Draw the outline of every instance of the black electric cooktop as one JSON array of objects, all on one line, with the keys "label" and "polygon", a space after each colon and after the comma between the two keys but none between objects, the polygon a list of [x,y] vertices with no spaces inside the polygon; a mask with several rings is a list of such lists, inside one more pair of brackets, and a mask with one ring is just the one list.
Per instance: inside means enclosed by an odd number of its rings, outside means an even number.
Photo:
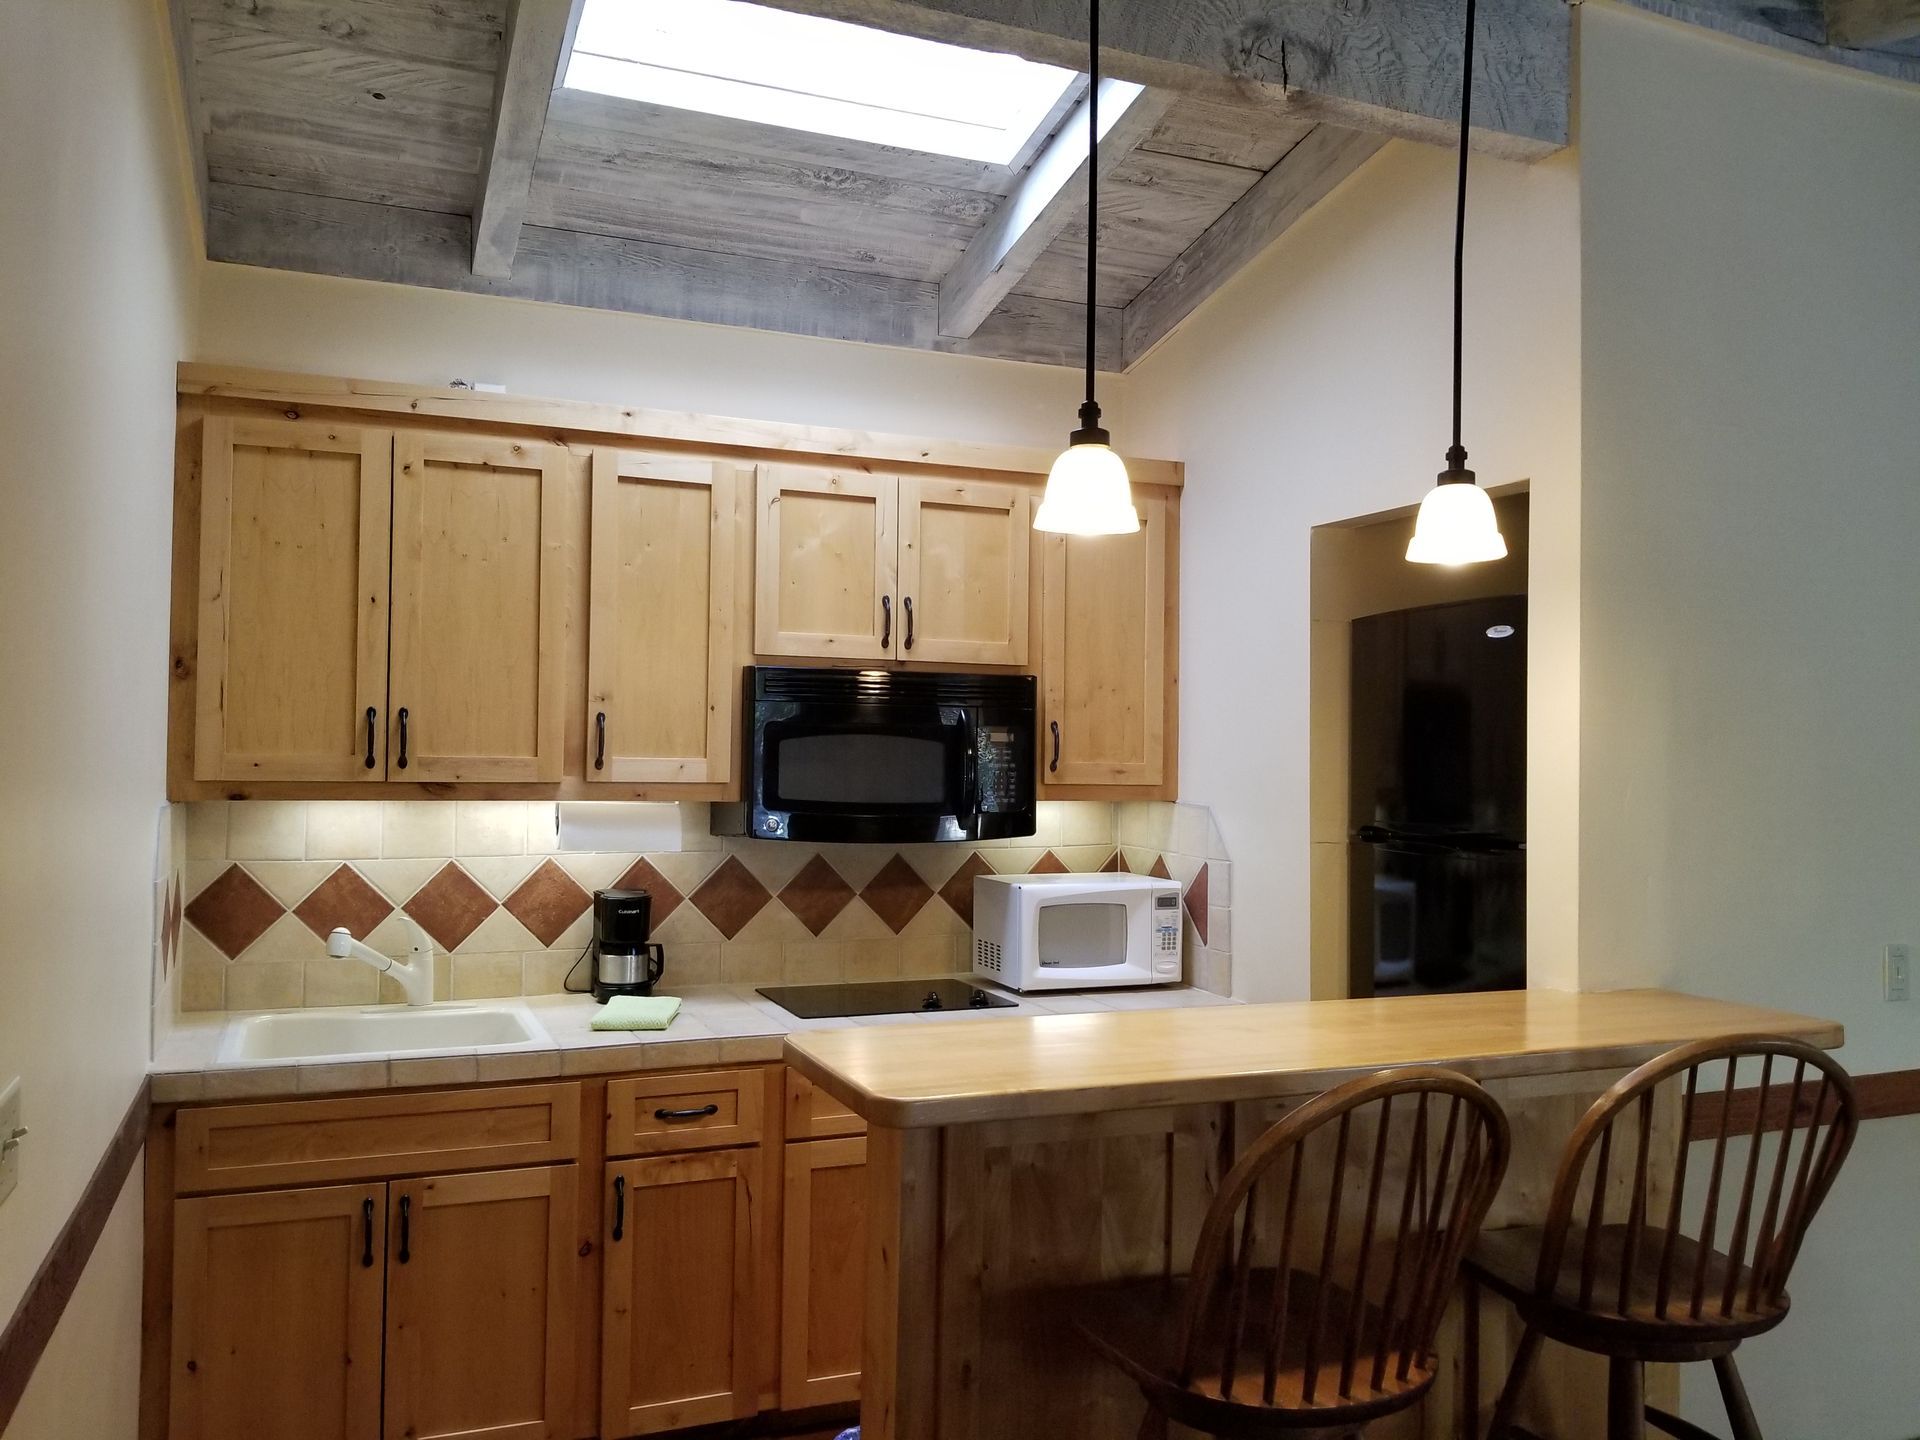
[{"label": "black electric cooktop", "polygon": [[847,1017],[886,1014],[1014,1007],[1015,1001],[957,979],[933,979],[851,983],[833,983],[760,987],[757,992],[801,1019]]}]

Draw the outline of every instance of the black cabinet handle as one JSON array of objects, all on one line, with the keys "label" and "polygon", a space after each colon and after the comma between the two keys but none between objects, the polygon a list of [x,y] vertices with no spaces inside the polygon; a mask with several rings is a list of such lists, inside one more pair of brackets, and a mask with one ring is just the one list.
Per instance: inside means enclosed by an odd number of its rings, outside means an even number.
[{"label": "black cabinet handle", "polygon": [[369,706],[365,713],[366,735],[365,768],[372,769],[376,764],[376,723],[377,713],[376,708]]},{"label": "black cabinet handle", "polygon": [[711,1103],[702,1107],[686,1109],[655,1109],[654,1116],[656,1120],[667,1121],[678,1121],[704,1118],[718,1114],[719,1106]]},{"label": "black cabinet handle", "polygon": [[1050,727],[1052,742],[1051,758],[1048,769],[1050,773],[1056,773],[1059,766],[1061,742],[1061,734],[1059,721],[1050,721]]},{"label": "black cabinet handle", "polygon": [[365,1199],[362,1206],[363,1230],[363,1251],[361,1262],[363,1268],[371,1268],[374,1262],[373,1247],[373,1228],[374,1202],[370,1199]]},{"label": "black cabinet handle", "polygon": [[913,603],[911,597],[905,597],[902,602],[905,622],[904,648],[908,650],[912,649],[914,645],[914,624]]},{"label": "black cabinet handle", "polygon": [[882,650],[887,650],[891,646],[892,626],[892,600],[890,596],[882,596],[883,628],[880,644]]},{"label": "black cabinet handle", "polygon": [[626,1182],[623,1177],[616,1177],[614,1181],[614,1194],[615,1206],[611,1237],[614,1242],[622,1241],[624,1235],[625,1193]]},{"label": "black cabinet handle", "polygon": [[408,741],[409,711],[407,707],[400,707],[397,712],[398,734],[398,745],[397,768],[403,770],[408,767]]},{"label": "black cabinet handle", "polygon": [[596,770],[604,769],[606,738],[606,724],[607,716],[603,710],[596,714],[596,732],[594,766]]},{"label": "black cabinet handle", "polygon": [[399,1202],[400,1235],[397,1259],[400,1264],[407,1264],[410,1259],[410,1213],[411,1203],[410,1196],[402,1195]]}]

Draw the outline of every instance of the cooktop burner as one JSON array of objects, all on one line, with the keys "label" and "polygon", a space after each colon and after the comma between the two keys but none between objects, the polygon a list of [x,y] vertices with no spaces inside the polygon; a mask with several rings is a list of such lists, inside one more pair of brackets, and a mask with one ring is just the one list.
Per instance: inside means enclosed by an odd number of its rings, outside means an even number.
[{"label": "cooktop burner", "polygon": [[802,1019],[846,1017],[885,1014],[1013,1007],[1014,1001],[954,978],[760,987],[757,992]]}]

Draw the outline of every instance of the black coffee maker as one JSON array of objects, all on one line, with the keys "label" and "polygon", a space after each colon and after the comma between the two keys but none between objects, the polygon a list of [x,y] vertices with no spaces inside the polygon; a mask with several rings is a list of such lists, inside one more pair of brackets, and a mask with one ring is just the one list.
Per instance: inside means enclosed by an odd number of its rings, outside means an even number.
[{"label": "black coffee maker", "polygon": [[596,1001],[603,1004],[616,995],[649,995],[664,971],[663,946],[649,942],[651,899],[646,890],[601,890],[594,893],[594,931],[590,949],[590,990]]}]

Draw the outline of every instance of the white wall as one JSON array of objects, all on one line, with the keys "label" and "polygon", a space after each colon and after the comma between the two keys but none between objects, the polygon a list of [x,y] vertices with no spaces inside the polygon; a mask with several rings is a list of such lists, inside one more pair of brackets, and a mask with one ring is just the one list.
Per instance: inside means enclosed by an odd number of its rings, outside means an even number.
[{"label": "white wall", "polygon": [[[1858,1072],[1920,1066],[1920,1007],[1880,999],[1882,945],[1920,941],[1920,721],[1920,285],[1920,92],[1596,3],[1581,10],[1584,482],[1582,951],[1606,958],[1616,982],[1649,981],[1839,1018],[1849,1029],[1843,1060]],[[1796,1311],[1779,1335],[1741,1351],[1768,1434],[1902,1440],[1920,1433],[1920,1250],[1905,1203],[1916,1192],[1915,1121],[1870,1123],[1796,1274]],[[1711,1379],[1696,1376],[1689,1400],[1712,1414]]]},{"label": "white wall", "polygon": [[[1182,798],[1213,805],[1242,883],[1235,894],[1235,992],[1252,999],[1304,998],[1309,982],[1309,542],[1312,526],[1415,504],[1442,468],[1450,436],[1451,251],[1455,156],[1443,149],[1393,143],[1230,282],[1129,376],[1127,420],[1145,450],[1186,461],[1182,569]],[[1483,485],[1532,481],[1532,727],[1545,744],[1571,755],[1576,666],[1579,279],[1577,170],[1571,155],[1529,167],[1477,157],[1470,175],[1465,442]],[[1546,750],[1530,801],[1530,852],[1535,915],[1566,923],[1574,897],[1541,903],[1542,887],[1571,882],[1573,768]],[[1574,983],[1571,929],[1529,936],[1537,978]]]},{"label": "white wall", "polygon": [[[197,360],[436,385],[458,378],[503,384],[518,393],[759,419],[861,428],[932,437],[1064,446],[1080,400],[1078,373],[1066,369],[808,338],[500,298],[216,264],[205,268]],[[1124,378],[1102,383],[1102,396],[1121,394]],[[1127,449],[1131,436],[1116,423],[1116,444]]]},{"label": "white wall", "polygon": [[[150,0],[76,0],[0,7],[0,356],[0,746],[0,1077],[23,1075],[29,1139],[19,1189],[0,1209],[0,1320],[9,1314],[71,1209],[137,1089],[147,1059],[156,823],[162,805],[174,363],[187,350],[193,258],[160,15]],[[87,1282],[138,1297],[137,1249],[102,1255]],[[36,1439],[70,1433],[60,1417],[36,1430]],[[97,1356],[103,1368],[130,1362],[128,1351]]]}]

